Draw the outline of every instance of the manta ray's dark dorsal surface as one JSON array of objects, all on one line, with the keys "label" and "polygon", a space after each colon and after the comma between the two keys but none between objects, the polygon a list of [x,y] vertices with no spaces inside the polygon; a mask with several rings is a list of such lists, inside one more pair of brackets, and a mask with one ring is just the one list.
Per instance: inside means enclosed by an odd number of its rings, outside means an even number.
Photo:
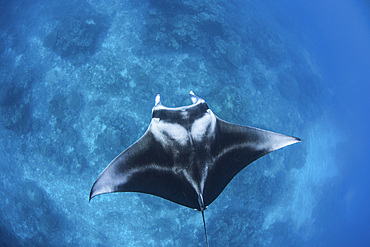
[{"label": "manta ray's dark dorsal surface", "polygon": [[100,194],[115,192],[140,192],[155,195],[187,207],[201,211],[205,229],[204,211],[208,205],[214,201],[236,174],[252,162],[266,154],[291,144],[301,142],[299,138],[284,135],[246,126],[229,123],[218,118],[208,107],[205,101],[190,92],[193,105],[174,108],[169,108],[162,105],[158,93],[152,112],[152,119],[148,129],[140,139],[120,154],[111,162],[94,183],[90,193],[90,199]]}]

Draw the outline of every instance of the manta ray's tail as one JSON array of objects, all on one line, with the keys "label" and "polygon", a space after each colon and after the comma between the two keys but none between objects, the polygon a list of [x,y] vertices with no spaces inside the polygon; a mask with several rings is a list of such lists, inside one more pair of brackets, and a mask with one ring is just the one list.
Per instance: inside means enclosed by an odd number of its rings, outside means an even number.
[{"label": "manta ray's tail", "polygon": [[198,196],[198,201],[201,213],[202,213],[203,222],[205,234],[206,242],[207,247],[209,247],[207,234],[206,225],[205,219],[204,212],[206,208],[204,204],[204,202],[202,194],[199,193]]},{"label": "manta ray's tail", "polygon": [[205,235],[207,247],[209,247],[207,233],[205,219],[204,214],[204,210],[201,210],[203,220]]}]

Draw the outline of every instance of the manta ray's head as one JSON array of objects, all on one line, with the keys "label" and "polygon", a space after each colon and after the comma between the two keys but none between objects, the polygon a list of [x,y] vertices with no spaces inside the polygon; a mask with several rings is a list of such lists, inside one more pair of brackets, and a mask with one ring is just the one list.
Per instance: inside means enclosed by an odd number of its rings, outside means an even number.
[{"label": "manta ray's head", "polygon": [[155,98],[155,104],[152,110],[152,118],[156,118],[162,120],[170,122],[179,121],[183,122],[185,120],[189,120],[193,121],[202,117],[210,111],[209,107],[203,99],[197,96],[191,90],[190,95],[193,104],[187,106],[173,107],[175,108],[165,106],[161,103],[160,94],[157,94]]},{"label": "manta ray's head", "polygon": [[[193,91],[190,91],[190,94],[191,100],[193,103],[193,105],[199,103],[197,102],[201,103],[204,103],[205,101],[201,98],[195,95]],[[156,107],[160,108],[158,107],[164,107],[161,102],[160,95],[159,93],[158,93],[155,98],[155,105],[153,109],[153,111]],[[177,106],[176,110],[178,108]]]}]

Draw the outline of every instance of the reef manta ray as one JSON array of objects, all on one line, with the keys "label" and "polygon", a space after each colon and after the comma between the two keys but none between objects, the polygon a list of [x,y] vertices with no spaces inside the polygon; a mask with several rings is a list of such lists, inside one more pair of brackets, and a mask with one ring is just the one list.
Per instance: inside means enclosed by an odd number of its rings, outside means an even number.
[{"label": "reef manta ray", "polygon": [[205,101],[196,96],[191,90],[190,94],[193,105],[171,108],[162,105],[159,93],[155,99],[155,105],[152,110],[152,119],[148,129],[142,137],[116,157],[105,169],[93,184],[90,194],[89,200],[100,194],[116,192],[140,192],[155,195],[187,207],[201,211],[202,215],[207,247],[208,243],[204,211],[219,195],[236,174],[255,160],[271,152],[281,148],[302,141],[298,138],[251,127],[233,124],[220,119],[211,111]]}]

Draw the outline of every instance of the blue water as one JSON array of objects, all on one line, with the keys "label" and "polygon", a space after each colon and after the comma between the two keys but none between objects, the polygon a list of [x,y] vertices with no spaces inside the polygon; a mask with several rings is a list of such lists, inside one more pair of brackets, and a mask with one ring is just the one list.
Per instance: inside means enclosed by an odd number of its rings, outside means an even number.
[{"label": "blue water", "polygon": [[228,121],[301,137],[302,142],[263,157],[239,173],[205,213],[210,246],[370,246],[370,160],[369,156],[370,138],[370,4],[366,0],[297,1],[211,0],[155,1],[112,0],[98,1],[36,1],[0,1],[0,246],[205,246],[202,218],[200,213],[153,196],[134,193],[121,193],[98,196],[89,203],[88,197],[93,182],[111,160],[141,136],[148,126],[156,93],[161,93],[162,103],[168,106],[187,105],[191,103],[188,93],[192,90],[206,101],[215,114]]}]

